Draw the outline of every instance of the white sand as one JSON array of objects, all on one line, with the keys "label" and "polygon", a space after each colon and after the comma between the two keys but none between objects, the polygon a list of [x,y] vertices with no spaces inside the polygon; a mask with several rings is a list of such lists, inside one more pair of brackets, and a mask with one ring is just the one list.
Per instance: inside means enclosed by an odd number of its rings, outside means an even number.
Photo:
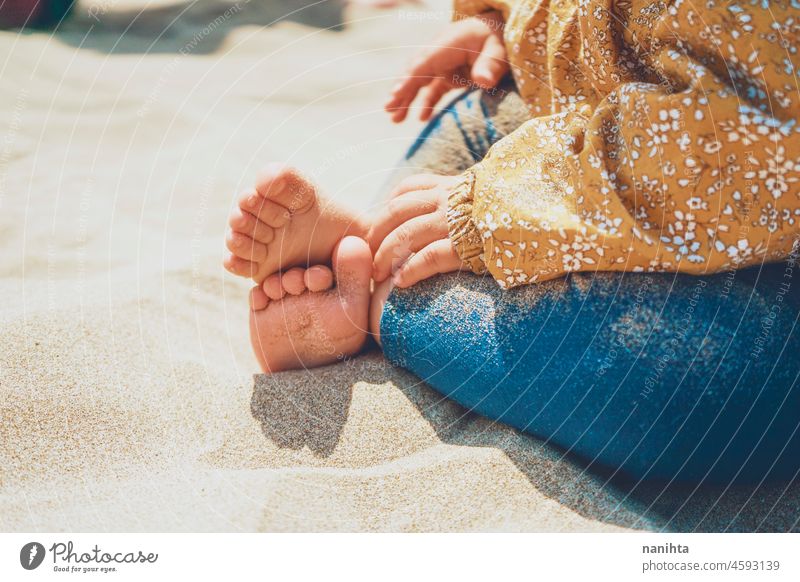
[{"label": "white sand", "polygon": [[0,348],[0,530],[161,530],[508,530],[590,531],[628,528],[726,528],[786,528],[795,521],[782,490],[736,493],[719,501],[715,492],[694,495],[678,519],[670,520],[681,496],[630,498],[534,440],[466,413],[373,353],[341,366],[258,379],[246,336],[246,282],[227,275],[221,267],[225,219],[237,190],[250,183],[259,164],[276,158],[301,165],[336,196],[365,206],[420,125],[392,126],[379,108],[403,62],[445,22],[409,19],[394,12],[347,11],[343,31],[321,29],[337,23],[338,6],[332,2],[296,14],[292,21],[266,25],[303,2],[252,2],[233,9],[217,0],[200,1],[169,26],[183,8],[149,6],[140,16],[141,3],[101,1],[80,6],[75,18],[58,34],[0,32],[0,274],[2,341]]}]

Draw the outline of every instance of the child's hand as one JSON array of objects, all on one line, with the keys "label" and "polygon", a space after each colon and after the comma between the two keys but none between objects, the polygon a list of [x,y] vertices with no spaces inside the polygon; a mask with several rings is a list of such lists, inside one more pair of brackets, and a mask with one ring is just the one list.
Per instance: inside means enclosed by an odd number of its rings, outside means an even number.
[{"label": "child's hand", "polygon": [[403,80],[393,89],[391,98],[384,107],[390,113],[394,122],[399,123],[406,118],[409,107],[421,89],[426,88],[420,119],[424,121],[430,118],[434,107],[445,93],[454,88],[471,84],[487,89],[494,88],[509,70],[507,55],[503,41],[503,20],[500,12],[489,12],[477,17],[468,18],[451,24],[440,38],[434,43],[435,47],[417,59]]},{"label": "child's hand", "polygon": [[373,278],[378,282],[385,281],[394,271],[394,284],[400,287],[407,287],[436,274],[455,271],[466,267],[455,250],[450,240],[446,215],[449,194],[459,181],[459,177],[422,174],[413,176],[403,181],[393,193],[383,212],[373,224],[369,237],[373,250],[377,247],[374,257]]}]

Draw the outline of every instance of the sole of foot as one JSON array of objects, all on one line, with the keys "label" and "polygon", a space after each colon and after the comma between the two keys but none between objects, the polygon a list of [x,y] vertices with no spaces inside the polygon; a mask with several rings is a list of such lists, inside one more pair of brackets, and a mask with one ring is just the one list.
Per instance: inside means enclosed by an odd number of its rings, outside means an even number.
[{"label": "sole of foot", "polygon": [[229,227],[226,237],[226,245],[230,253],[224,261],[225,268],[233,274],[250,278],[259,284],[274,273],[291,268],[329,263],[332,251],[337,242],[347,235],[365,236],[366,228],[354,212],[321,197],[316,186],[296,169],[282,164],[271,164],[259,174],[255,187],[242,193],[229,219]]},{"label": "sole of foot", "polygon": [[253,349],[263,371],[268,374],[287,370],[308,368],[335,363],[355,354],[363,348],[368,336],[372,256],[368,243],[357,237],[349,236],[344,238],[335,246],[332,257],[333,271],[322,265],[306,269],[295,269],[269,277],[250,292],[250,332]]}]

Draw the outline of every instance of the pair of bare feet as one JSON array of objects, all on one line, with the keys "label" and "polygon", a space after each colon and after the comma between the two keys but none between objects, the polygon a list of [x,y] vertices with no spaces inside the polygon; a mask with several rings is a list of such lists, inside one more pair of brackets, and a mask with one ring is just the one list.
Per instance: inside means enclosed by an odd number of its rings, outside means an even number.
[{"label": "pair of bare feet", "polygon": [[379,341],[379,326],[383,303],[390,290],[389,280],[372,290],[373,255],[369,243],[369,225],[354,212],[322,198],[314,184],[292,168],[276,164],[270,166],[261,173],[254,188],[243,193],[230,218],[226,242],[230,254],[224,262],[226,269],[237,275],[251,278],[257,283],[250,293],[250,332],[253,349],[264,372],[269,373],[292,369],[318,366],[336,362],[361,351],[371,334]]}]

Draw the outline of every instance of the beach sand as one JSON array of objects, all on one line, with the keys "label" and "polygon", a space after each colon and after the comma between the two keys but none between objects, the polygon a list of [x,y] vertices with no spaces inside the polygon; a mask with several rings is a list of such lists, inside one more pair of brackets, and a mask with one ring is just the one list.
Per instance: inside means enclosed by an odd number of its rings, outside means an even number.
[{"label": "beach sand", "polygon": [[305,10],[300,0],[228,4],[215,0],[180,5],[101,0],[79,5],[74,18],[55,34],[0,32],[0,129],[0,323],[0,531],[469,531],[784,530],[797,527],[798,487],[716,490],[629,488],[590,471],[552,446],[476,416],[447,401],[406,372],[391,367],[376,351],[325,369],[259,376],[247,339],[247,284],[222,270],[224,222],[238,191],[251,183],[259,165],[278,159],[301,166],[333,195],[365,209],[420,126],[417,122],[393,127],[380,107],[404,62],[445,23],[446,2],[386,11],[345,8],[331,1]]}]

